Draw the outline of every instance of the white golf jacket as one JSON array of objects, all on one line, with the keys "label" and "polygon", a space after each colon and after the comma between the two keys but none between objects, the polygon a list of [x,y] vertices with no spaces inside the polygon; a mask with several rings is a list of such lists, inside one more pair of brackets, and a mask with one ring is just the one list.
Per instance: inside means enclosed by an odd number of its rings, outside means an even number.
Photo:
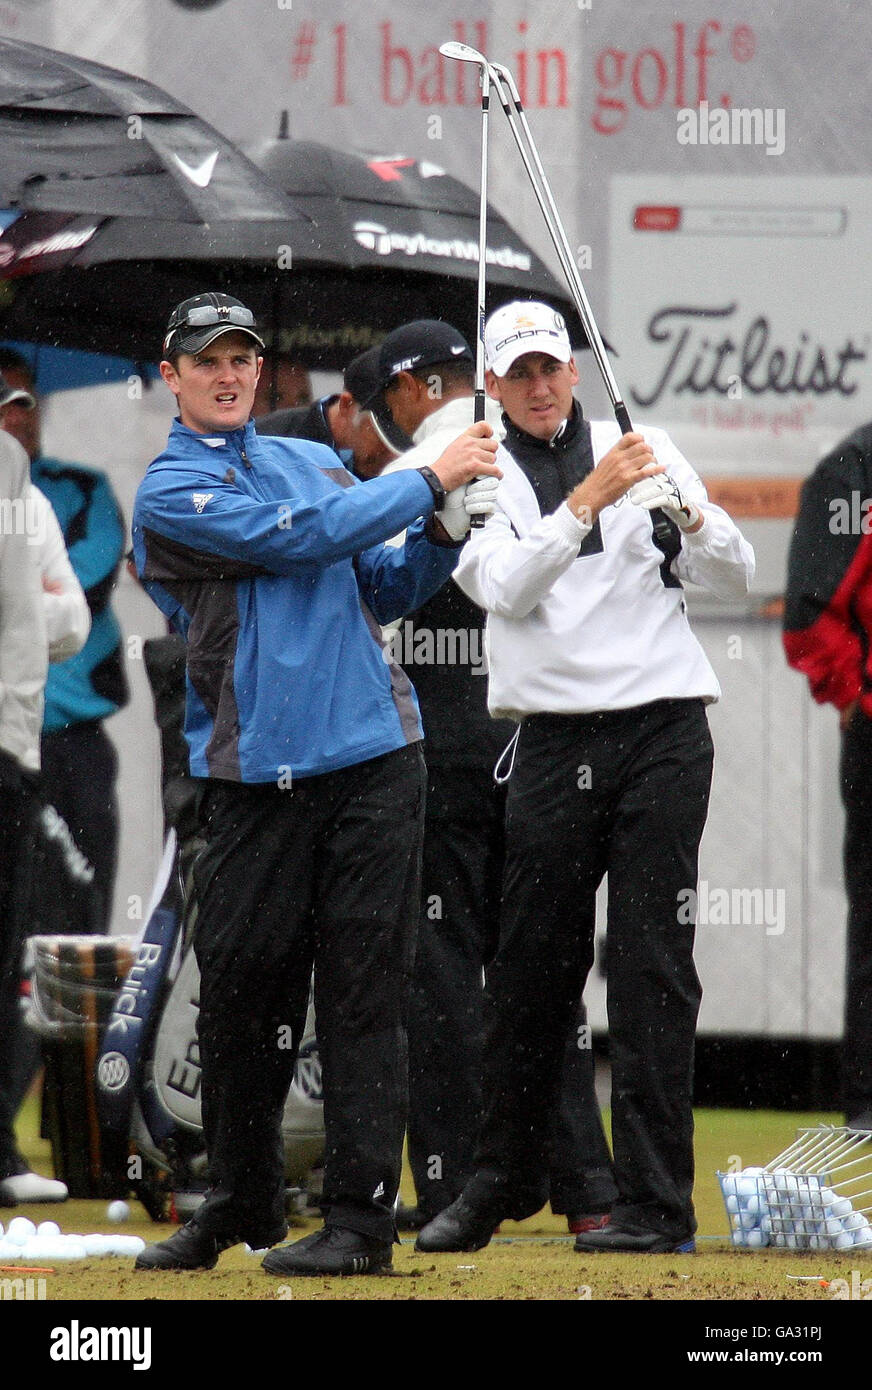
[{"label": "white golf jacket", "polygon": [[[682,589],[665,587],[660,574],[661,553],[653,544],[650,512],[624,498],[599,513],[603,552],[578,557],[579,544],[591,528],[576,519],[564,502],[552,515],[541,517],[533,489],[521,469],[502,446],[496,459],[504,475],[497,494],[498,508],[483,528],[471,533],[453,577],[472,600],[487,611],[486,648],[489,671],[488,705],[491,715],[519,720],[533,712],[583,713],[632,707],[665,698],[700,697],[710,703],[721,695],[716,676],[689,624]],[[754,572],[754,552],[725,511],[710,503],[702,481],[662,429],[637,427],[683,492],[698,504],[706,520],[695,535],[683,534],[681,549],[672,566],[675,575],[728,599],[746,595]],[[616,422],[592,422],[592,452],[598,462],[621,437]]]}]

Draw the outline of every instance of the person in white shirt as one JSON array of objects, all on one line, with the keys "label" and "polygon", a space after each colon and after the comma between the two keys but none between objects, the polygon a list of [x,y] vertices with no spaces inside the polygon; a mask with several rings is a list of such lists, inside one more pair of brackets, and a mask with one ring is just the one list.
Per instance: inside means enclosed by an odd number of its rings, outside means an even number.
[{"label": "person in white shirt", "polygon": [[[616,423],[586,421],[572,392],[578,376],[563,319],[545,304],[514,303],[497,310],[486,323],[487,389],[502,404],[506,436],[497,458],[503,473],[493,515],[467,542],[453,579],[486,612],[490,715],[520,721],[507,797],[507,844],[499,950],[488,972],[484,1091],[487,1103],[472,1176],[458,1199],[419,1233],[417,1248],[428,1251],[481,1249],[501,1220],[532,1214],[525,1191],[542,1158],[548,1114],[558,1088],[565,1032],[593,961],[596,889],[607,873],[609,893],[607,967],[614,1168],[619,1195],[606,1228],[577,1235],[578,1251],[688,1251],[694,1249],[692,1076],[694,1037],[701,990],[693,959],[694,922],[688,920],[687,891],[696,889],[698,848],[707,813],[713,754],[704,706],[720,697],[715,675],[688,622],[682,584],[689,580],[725,597],[743,596],[753,575],[753,552],[728,516],[710,502],[700,479],[663,430],[646,427],[622,437]],[[668,536],[656,545],[650,511],[669,518]]]},{"label": "person in white shirt", "polygon": [[[44,687],[48,661],[66,659],[80,649],[91,625],[87,605],[68,560],[59,526],[47,501],[30,483],[28,457],[19,443],[0,428],[0,1207],[26,1202],[61,1201],[67,1197],[66,1185],[29,1170],[17,1147],[13,1128],[14,1106],[8,1085],[17,1023],[23,922],[21,908],[26,888],[26,857],[22,853],[38,808],[37,788]],[[29,396],[12,388],[0,376],[0,410],[10,400]]]}]

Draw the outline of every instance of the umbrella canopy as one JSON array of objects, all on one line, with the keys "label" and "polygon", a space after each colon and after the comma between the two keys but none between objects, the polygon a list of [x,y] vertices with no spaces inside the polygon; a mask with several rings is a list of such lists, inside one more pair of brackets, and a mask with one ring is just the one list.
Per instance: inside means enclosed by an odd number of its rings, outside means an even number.
[{"label": "umbrella canopy", "polygon": [[[258,156],[267,172],[279,180],[305,218],[280,228],[269,222],[215,222],[210,228],[184,225],[160,219],[71,217],[27,212],[0,235],[0,335],[150,360],[158,350],[169,311],[180,299],[205,290],[225,290],[252,306],[272,348],[289,353],[311,367],[338,369],[404,320],[437,316],[453,323],[473,342],[476,334],[476,284],[478,257],[478,195],[434,166],[408,158],[346,154],[309,142],[279,141]],[[544,264],[495,211],[488,224],[488,307],[512,297],[544,299],[565,315],[574,344],[586,345],[574,307]]]},{"label": "umbrella canopy", "polygon": [[172,97],[142,79],[75,56],[0,37],[0,204],[24,210],[157,217],[202,224],[222,220],[286,220],[296,216],[287,198],[230,142]]}]

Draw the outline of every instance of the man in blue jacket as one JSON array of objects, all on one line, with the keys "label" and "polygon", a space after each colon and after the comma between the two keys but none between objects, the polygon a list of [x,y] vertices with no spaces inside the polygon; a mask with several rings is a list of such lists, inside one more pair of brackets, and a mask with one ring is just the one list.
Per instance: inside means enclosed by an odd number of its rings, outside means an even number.
[{"label": "man in blue jacket", "polygon": [[[160,372],[180,405],[165,452],[151,464],[136,497],[133,531],[137,570],[156,603],[187,639],[186,733],[192,775],[208,779],[202,806],[208,843],[194,870],[199,908],[194,944],[201,975],[199,1026],[203,1119],[212,1185],[201,1208],[176,1235],[141,1252],[137,1269],[211,1269],[223,1249],[242,1240],[259,1249],[285,1237],[281,1115],[304,1022],[313,963],[325,1102],[324,1229],[265,1257],[267,1272],[285,1275],[373,1273],[390,1269],[406,1103],[406,1010],[419,887],[424,781],[418,704],[411,684],[383,647],[379,626],[418,606],[449,577],[473,512],[489,509],[499,472],[489,425],[473,425],[431,467],[357,484],[326,445],[257,435],[249,417],[264,347],[250,311],[230,296],[206,293],[177,305],[169,321]],[[382,544],[406,528],[403,547]]]}]

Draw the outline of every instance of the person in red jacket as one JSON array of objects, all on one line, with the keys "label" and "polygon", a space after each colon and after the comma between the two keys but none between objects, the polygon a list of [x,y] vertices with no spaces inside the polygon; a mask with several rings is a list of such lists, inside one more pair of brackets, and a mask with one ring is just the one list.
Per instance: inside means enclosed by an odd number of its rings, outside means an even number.
[{"label": "person in red jacket", "polygon": [[872,1130],[872,824],[872,518],[872,421],[851,434],[822,459],[804,485],[789,556],[783,639],[788,662],[807,677],[815,701],[833,704],[839,712],[842,741],[840,779],[846,819],[843,853],[845,885],[849,903],[847,931],[843,1058],[843,1103],[848,1127]]}]

